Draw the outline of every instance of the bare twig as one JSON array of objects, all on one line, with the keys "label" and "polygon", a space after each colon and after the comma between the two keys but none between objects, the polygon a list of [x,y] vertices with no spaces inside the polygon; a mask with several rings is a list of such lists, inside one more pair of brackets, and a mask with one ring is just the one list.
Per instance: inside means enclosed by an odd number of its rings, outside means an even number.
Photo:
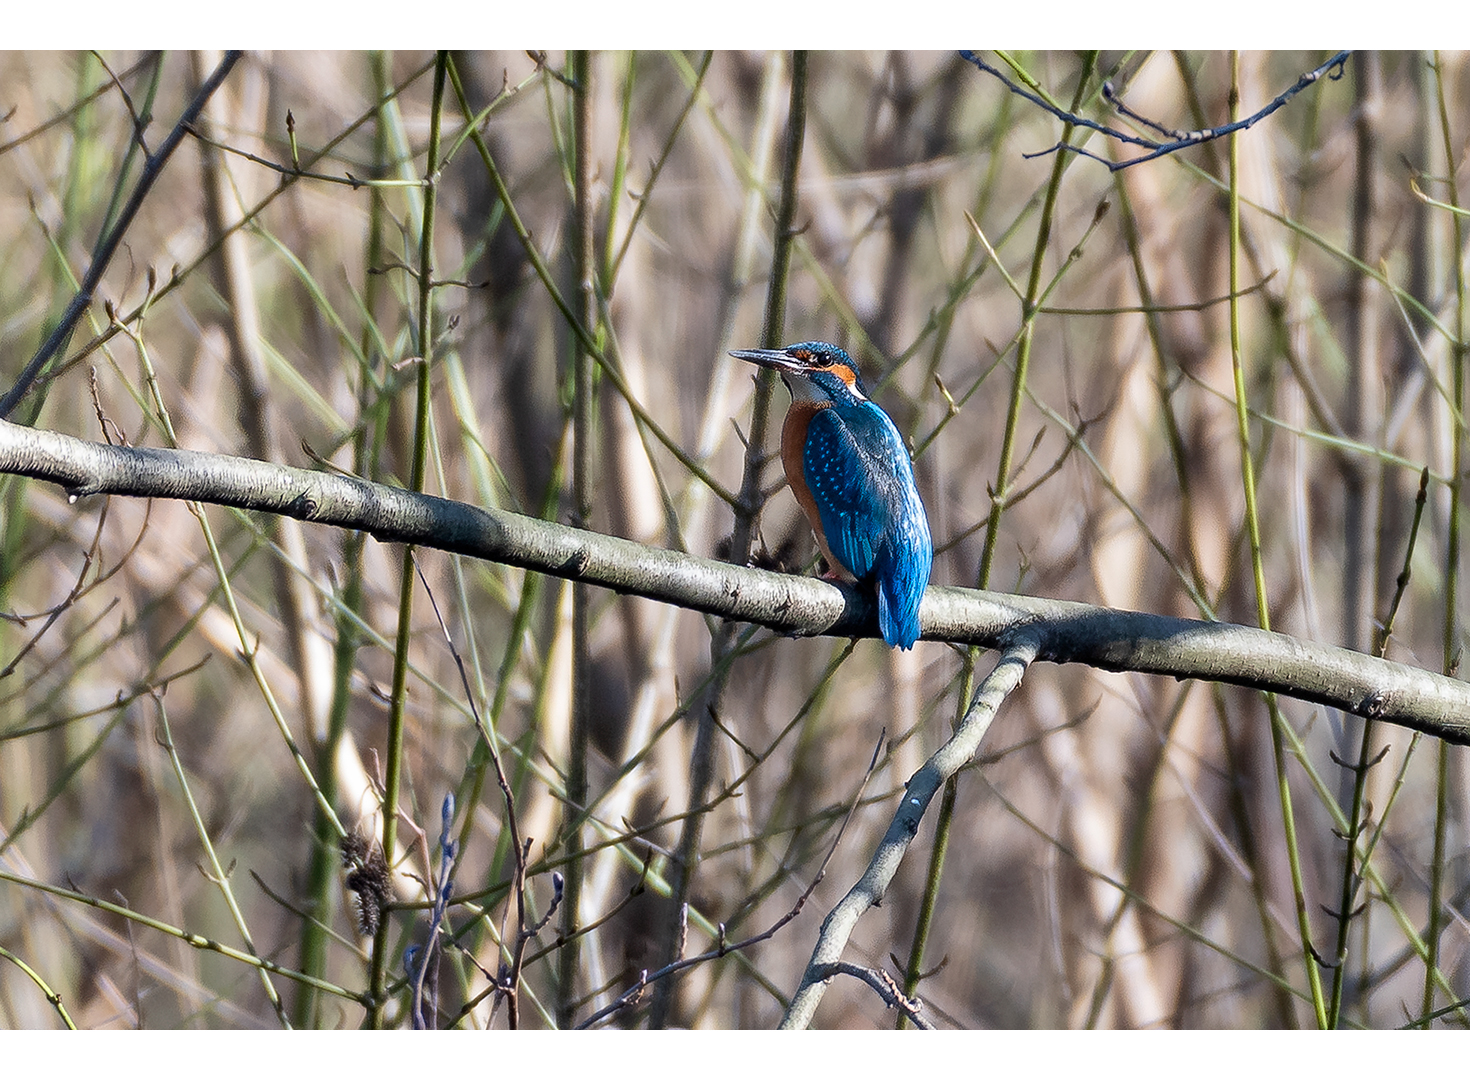
[{"label": "bare twig", "polygon": [[1164,127],[1139,115],[1126,107],[1116,95],[1110,82],[1103,85],[1103,95],[1120,113],[1169,138],[1167,143],[1123,132],[1062,109],[1042,96],[1020,86],[973,51],[961,50],[960,55],[968,62],[998,79],[1012,92],[1024,98],[1066,123],[1098,132],[1109,138],[1146,149],[1148,153],[1122,161],[1112,161],[1071,142],[1061,142],[1044,150],[1022,155],[1029,159],[1063,151],[1070,151],[1105,165],[1113,172],[1225,136],[1233,132],[1246,129],[1275,112],[1295,96],[1325,76],[1335,80],[1341,78],[1350,51],[1338,52],[1317,68],[1305,74],[1263,108],[1250,116],[1219,126],[1192,131],[1178,131]]},{"label": "bare twig", "polygon": [[[678,972],[748,948],[770,939],[799,914],[825,876],[826,870],[855,812],[862,802],[862,794],[878,765],[887,733],[880,733],[873,755],[845,816],[815,876],[790,909],[765,931],[732,944],[725,941],[725,925],[719,924],[719,939],[715,947],[694,957],[683,958],[683,937],[681,933],[676,959],[654,972],[644,970],[635,984],[619,998],[578,1025],[578,1029],[590,1028],[639,1002],[647,987]],[[681,905],[681,922],[687,931],[687,905]]]},{"label": "bare twig", "polygon": [[235,156],[279,174],[284,178],[306,179],[346,186],[354,190],[365,187],[401,187],[424,188],[427,180],[393,178],[389,179],[356,177],[350,172],[344,171],[342,175],[318,172],[302,168],[298,159],[293,158],[293,165],[285,166],[207,135],[196,126],[190,125],[189,132],[201,144]]},{"label": "bare twig", "polygon": [[8,391],[0,400],[0,419],[8,417],[48,362],[62,349],[90,304],[106,270],[149,192],[173,153],[210,98],[219,87],[242,55],[241,51],[229,51],[184,111],[176,125],[154,153],[147,155],[138,183],[112,229],[99,245],[81,285],[53,330]]},{"label": "bare twig", "polygon": [[[104,69],[110,77],[90,93],[79,98],[67,108],[15,138],[0,144],[0,157],[59,125],[72,120],[80,111],[115,87],[120,87],[121,81],[130,79],[147,65],[159,62],[159,54],[155,52],[145,53],[135,64],[116,75],[104,64]],[[0,122],[10,119],[13,109]]]},{"label": "bare twig", "polygon": [[921,1014],[920,1000],[906,996],[894,978],[885,971],[842,961],[824,965],[814,973],[823,981],[828,981],[838,975],[849,975],[865,983],[878,993],[889,1008],[899,1010],[908,1021],[921,1030],[933,1030],[933,1026]]},{"label": "bare twig", "polygon": [[453,641],[433,593],[416,560],[415,569],[429,599],[437,620],[458,670],[466,699],[489,754],[506,807],[506,822],[511,838],[515,861],[512,888],[516,906],[517,920],[510,962],[503,965],[494,982],[507,1001],[509,1027],[515,1030],[519,1025],[518,993],[526,946],[547,924],[563,899],[563,878],[558,872],[553,874],[553,899],[545,915],[536,923],[528,923],[526,905],[526,878],[531,839],[522,839],[513,792],[503,767],[494,736],[479,710],[462,657]]},{"label": "bare twig", "polygon": [[406,952],[405,964],[411,975],[410,999],[411,1022],[414,1030],[424,1030],[434,1026],[438,1010],[438,960],[442,952],[440,929],[445,921],[448,903],[453,890],[453,876],[460,853],[452,836],[452,828],[455,816],[455,799],[452,792],[445,796],[441,806],[441,830],[438,844],[440,852],[440,871],[429,890],[434,899],[424,945],[412,945]]}]

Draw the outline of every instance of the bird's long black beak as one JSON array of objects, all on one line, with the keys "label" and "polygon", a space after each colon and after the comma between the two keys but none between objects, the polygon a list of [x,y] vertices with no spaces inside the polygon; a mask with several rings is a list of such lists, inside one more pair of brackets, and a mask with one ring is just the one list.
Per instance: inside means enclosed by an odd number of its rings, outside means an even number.
[{"label": "bird's long black beak", "polygon": [[731,350],[730,356],[780,371],[800,371],[806,366],[783,350],[765,349],[749,349],[747,350]]}]

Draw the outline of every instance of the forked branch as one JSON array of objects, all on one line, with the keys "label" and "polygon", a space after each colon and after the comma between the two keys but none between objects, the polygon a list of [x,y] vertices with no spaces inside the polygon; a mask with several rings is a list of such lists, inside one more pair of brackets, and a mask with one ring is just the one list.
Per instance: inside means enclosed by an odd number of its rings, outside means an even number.
[{"label": "forked branch", "polygon": [[1325,76],[1335,80],[1341,78],[1350,51],[1338,52],[1317,68],[1304,74],[1293,84],[1260,110],[1236,121],[1205,129],[1186,131],[1168,128],[1131,110],[1117,95],[1111,83],[1103,83],[1102,93],[1120,114],[1166,137],[1163,141],[1125,132],[1064,110],[1043,96],[1018,84],[971,50],[960,50],[960,56],[971,64],[1001,81],[1009,90],[1070,125],[1089,129],[1122,143],[1143,148],[1148,152],[1123,161],[1112,161],[1069,142],[1060,142],[1044,150],[1022,155],[1028,159],[1068,150],[1106,165],[1110,171],[1116,171],[1225,136],[1250,127],[1274,113],[1295,96]]}]

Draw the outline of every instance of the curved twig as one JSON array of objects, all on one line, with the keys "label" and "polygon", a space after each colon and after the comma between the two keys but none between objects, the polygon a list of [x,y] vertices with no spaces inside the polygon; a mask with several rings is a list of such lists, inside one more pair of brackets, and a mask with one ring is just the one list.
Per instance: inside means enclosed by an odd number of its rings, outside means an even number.
[{"label": "curved twig", "polygon": [[1109,138],[1150,151],[1127,160],[1113,161],[1088,151],[1083,146],[1064,140],[1044,150],[1022,155],[1027,159],[1067,150],[1105,165],[1113,172],[1246,129],[1277,111],[1293,97],[1325,76],[1334,79],[1340,78],[1351,51],[1338,52],[1317,68],[1304,74],[1292,85],[1261,109],[1247,117],[1214,127],[1191,131],[1181,131],[1167,128],[1138,114],[1123,104],[1110,83],[1103,83],[1103,95],[1120,113],[1170,138],[1166,143],[1121,131],[1062,109],[1044,97],[1016,84],[998,69],[984,61],[972,50],[960,50],[960,56],[979,69],[997,78],[1012,92],[1069,124],[1094,130]]},{"label": "curved twig", "polygon": [[908,1021],[921,1030],[934,1030],[933,1025],[924,1018],[921,1012],[921,1002],[904,994],[894,978],[883,970],[840,961],[824,965],[814,973],[819,979],[828,980],[838,975],[849,975],[865,983],[879,995],[888,1007],[900,1011]]},{"label": "curved twig", "polygon": [[784,1029],[803,1028],[809,1024],[830,979],[837,973],[831,966],[840,962],[844,947],[859,918],[882,899],[920,825],[927,807],[944,783],[972,758],[1002,702],[1019,684],[1027,668],[1038,657],[1039,637],[1023,631],[1006,649],[998,664],[979,686],[966,713],[953,734],[909,780],[899,806],[865,873],[825,919],[809,962],[780,1026]]}]

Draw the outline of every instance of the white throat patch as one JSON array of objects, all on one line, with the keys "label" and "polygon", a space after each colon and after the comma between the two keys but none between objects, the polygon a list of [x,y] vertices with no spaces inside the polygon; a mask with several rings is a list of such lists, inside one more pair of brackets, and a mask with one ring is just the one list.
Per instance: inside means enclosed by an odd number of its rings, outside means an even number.
[{"label": "white throat patch", "polygon": [[[820,404],[830,403],[831,397],[811,380],[797,373],[783,371],[782,376],[792,396],[793,402],[812,402]],[[868,399],[855,387],[848,387],[855,399],[860,402]]]}]

